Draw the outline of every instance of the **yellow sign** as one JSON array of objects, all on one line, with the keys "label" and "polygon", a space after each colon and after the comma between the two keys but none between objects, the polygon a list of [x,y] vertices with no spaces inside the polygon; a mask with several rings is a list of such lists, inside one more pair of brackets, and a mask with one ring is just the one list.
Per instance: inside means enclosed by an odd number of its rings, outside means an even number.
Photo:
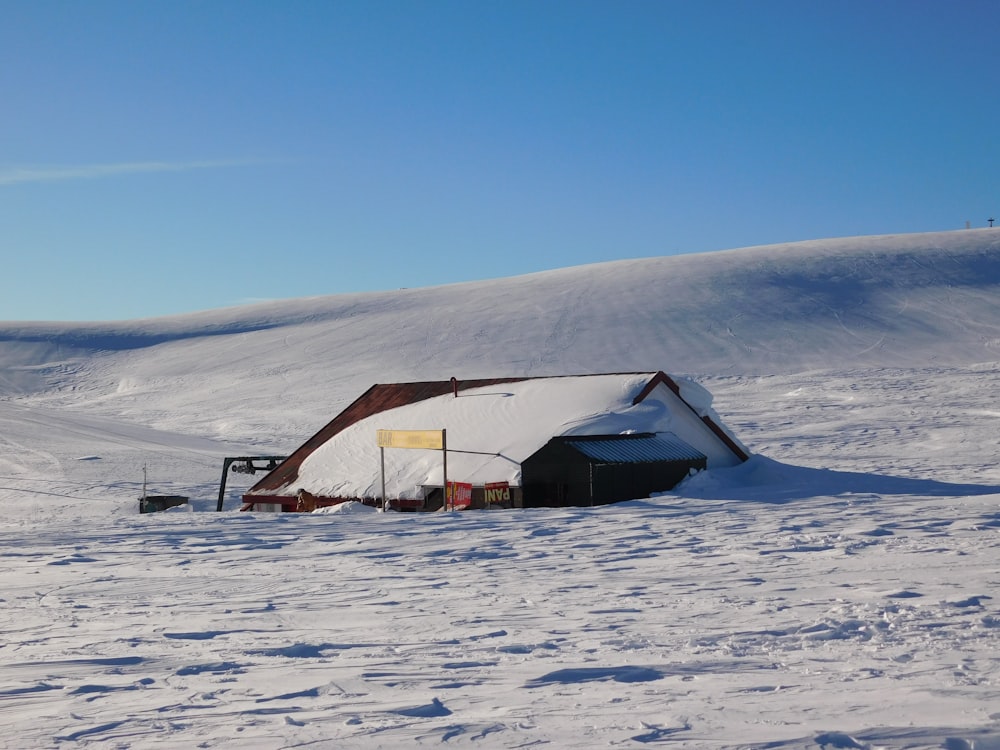
[{"label": "yellow sign", "polygon": [[442,430],[377,430],[377,443],[379,447],[426,449],[443,449],[444,441]]}]

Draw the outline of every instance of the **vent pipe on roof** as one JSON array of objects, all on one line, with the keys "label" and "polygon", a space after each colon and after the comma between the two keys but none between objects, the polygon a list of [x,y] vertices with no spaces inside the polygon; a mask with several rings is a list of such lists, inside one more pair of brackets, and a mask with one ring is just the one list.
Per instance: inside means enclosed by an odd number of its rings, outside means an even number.
[{"label": "vent pipe on roof", "polygon": [[457,378],[453,376],[450,380],[452,387],[454,397],[457,398],[458,396],[459,384]]}]

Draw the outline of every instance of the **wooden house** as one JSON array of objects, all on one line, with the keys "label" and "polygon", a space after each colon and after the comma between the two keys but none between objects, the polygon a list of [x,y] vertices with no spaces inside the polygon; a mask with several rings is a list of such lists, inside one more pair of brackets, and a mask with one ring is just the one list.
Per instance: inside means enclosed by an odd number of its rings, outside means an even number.
[{"label": "wooden house", "polygon": [[693,471],[733,466],[747,459],[749,453],[723,425],[711,407],[711,397],[699,384],[658,372],[439,381],[374,385],[247,491],[243,498],[245,510],[307,510],[351,500],[402,510],[437,510],[448,505],[444,487],[455,493],[457,507],[528,507],[601,505],[669,490]]}]

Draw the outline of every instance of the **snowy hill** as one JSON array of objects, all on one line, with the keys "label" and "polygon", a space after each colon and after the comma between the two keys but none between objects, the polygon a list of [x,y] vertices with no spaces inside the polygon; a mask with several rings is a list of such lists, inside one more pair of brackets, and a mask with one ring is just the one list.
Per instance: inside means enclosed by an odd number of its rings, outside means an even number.
[{"label": "snowy hill", "polygon": [[[831,240],[611,263],[467,284],[273,302],[167,318],[113,323],[0,323],[0,727],[8,747],[515,747],[539,744],[571,748],[659,743],[695,748],[998,748],[1000,473],[996,460],[1000,388],[1000,229]],[[598,509],[422,515],[342,513],[308,516],[196,512],[136,513],[144,477],[152,494],[186,494],[197,512],[214,509],[223,456],[288,452],[374,382],[661,369],[694,378],[715,394],[715,410],[757,456],[736,469],[698,474],[671,494]],[[232,475],[226,509],[254,479]]]},{"label": "snowy hill", "polygon": [[657,370],[696,375],[778,374],[836,367],[912,367],[959,365],[993,360],[1000,349],[1000,231],[988,230],[827,240],[713,253],[615,262],[497,280],[421,289],[290,300],[161,319],[102,324],[0,324],[0,395],[31,395],[51,405],[70,404],[98,414],[135,418],[144,423],[223,439],[258,442],[264,429],[290,437],[317,425],[316,409],[329,416],[374,382],[503,376]]}]

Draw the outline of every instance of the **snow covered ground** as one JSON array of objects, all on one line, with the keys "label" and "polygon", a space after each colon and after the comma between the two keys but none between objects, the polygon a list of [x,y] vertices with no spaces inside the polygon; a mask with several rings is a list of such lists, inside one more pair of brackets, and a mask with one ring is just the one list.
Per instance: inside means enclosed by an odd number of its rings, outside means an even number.
[{"label": "snow covered ground", "polygon": [[[469,285],[273,303],[170,319],[96,324],[0,324],[0,748],[175,748],[643,746],[690,748],[1000,748],[1000,469],[995,463],[1000,425],[1000,230],[829,241],[597,266]],[[742,467],[700,474],[671,494],[603,508],[412,515],[368,513],[354,506],[323,514],[240,514],[232,510],[253,478],[231,473],[225,513],[214,511],[223,456],[287,453],[375,381],[651,369],[691,376],[715,395],[714,409],[756,456]],[[139,516],[144,466],[150,494],[188,494],[191,506]]]}]

